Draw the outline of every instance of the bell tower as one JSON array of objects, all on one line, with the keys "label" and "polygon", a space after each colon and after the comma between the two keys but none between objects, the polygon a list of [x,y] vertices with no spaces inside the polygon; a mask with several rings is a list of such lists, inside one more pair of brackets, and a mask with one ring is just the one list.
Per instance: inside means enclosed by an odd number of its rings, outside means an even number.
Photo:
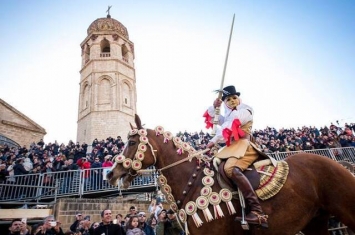
[{"label": "bell tower", "polygon": [[100,18],[93,21],[87,30],[87,36],[81,44],[81,53],[82,63],[80,73],[80,85],[77,128],[77,141],[89,144],[96,138],[100,139],[105,139],[110,136],[114,138],[120,136],[124,139],[130,129],[129,123],[134,123],[134,116],[136,112],[136,84],[134,62],[134,45],[129,39],[127,28],[108,14],[106,18]]}]

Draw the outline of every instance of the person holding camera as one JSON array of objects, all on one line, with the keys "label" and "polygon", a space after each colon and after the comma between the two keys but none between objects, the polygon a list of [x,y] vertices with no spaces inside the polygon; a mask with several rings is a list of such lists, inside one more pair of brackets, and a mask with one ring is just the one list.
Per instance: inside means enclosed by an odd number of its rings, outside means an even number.
[{"label": "person holding camera", "polygon": [[158,223],[156,227],[156,235],[179,235],[183,233],[184,231],[182,227],[180,226],[178,221],[177,220],[176,215],[170,208],[167,212],[165,209],[162,209],[157,212],[158,217]]},{"label": "person holding camera", "polygon": [[83,219],[82,212],[81,214],[80,212],[75,215],[76,220],[74,222],[70,227],[70,231],[75,232],[78,230],[80,221],[84,220]]},{"label": "person holding camera", "polygon": [[85,216],[83,220],[79,222],[79,226],[76,231],[76,232],[80,232],[81,234],[82,235],[90,235],[94,232],[91,230],[93,230],[90,226],[90,216]]},{"label": "person holding camera", "polygon": [[61,227],[61,223],[59,221],[55,221],[54,215],[53,217],[52,215],[47,217],[44,220],[44,222],[41,230],[36,233],[35,235],[64,235],[63,231]]},{"label": "person holding camera", "polygon": [[149,224],[148,226],[146,214],[145,212],[139,212],[138,215],[139,226],[142,230],[143,232],[144,230],[145,235],[155,235],[155,233],[153,229]]}]

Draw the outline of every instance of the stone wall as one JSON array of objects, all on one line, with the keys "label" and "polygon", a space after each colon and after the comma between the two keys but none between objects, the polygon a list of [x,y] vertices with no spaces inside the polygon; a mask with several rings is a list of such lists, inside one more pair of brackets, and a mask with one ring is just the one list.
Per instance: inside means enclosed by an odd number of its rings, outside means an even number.
[{"label": "stone wall", "polygon": [[45,129],[40,126],[16,109],[1,99],[0,100],[0,134],[12,140],[22,146],[25,145],[28,147],[33,142],[37,142],[44,137],[46,133]]},{"label": "stone wall", "polygon": [[55,208],[54,213],[56,220],[61,222],[63,231],[65,232],[69,230],[70,226],[75,220],[75,216],[79,211],[84,215],[82,216],[90,215],[91,219],[91,222],[101,222],[101,218],[100,213],[105,209],[112,209],[113,219],[117,214],[121,214],[124,216],[128,213],[131,206],[136,206],[137,210],[147,212],[150,202],[144,201],[129,200],[125,198],[105,199],[97,199],[63,198],[58,200]]},{"label": "stone wall", "polygon": [[26,145],[27,147],[28,148],[32,142],[36,142],[36,144],[39,140],[44,138],[44,134],[39,132],[33,131],[23,128],[10,125],[4,125],[1,121],[0,124],[0,134],[16,142],[17,143],[21,146]]}]

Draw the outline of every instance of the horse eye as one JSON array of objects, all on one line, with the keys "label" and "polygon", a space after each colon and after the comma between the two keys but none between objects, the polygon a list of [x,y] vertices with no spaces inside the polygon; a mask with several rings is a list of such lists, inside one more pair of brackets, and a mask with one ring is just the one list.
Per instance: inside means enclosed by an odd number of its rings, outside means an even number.
[{"label": "horse eye", "polygon": [[134,141],[129,141],[129,146],[132,146],[136,144],[136,142]]}]

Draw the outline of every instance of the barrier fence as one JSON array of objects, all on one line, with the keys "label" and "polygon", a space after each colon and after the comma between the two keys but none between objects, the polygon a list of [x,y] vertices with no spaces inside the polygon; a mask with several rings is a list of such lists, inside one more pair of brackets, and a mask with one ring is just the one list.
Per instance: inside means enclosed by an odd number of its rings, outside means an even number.
[{"label": "barrier fence", "polygon": [[[105,172],[111,168],[94,168],[91,169],[53,172],[21,175],[15,176],[7,176],[6,181],[0,184],[0,202],[7,201],[40,201],[46,199],[51,199],[59,197],[78,196],[80,197],[84,195],[102,192],[119,191],[119,187],[110,185],[106,179],[105,181]],[[129,187],[129,189],[148,187],[157,187],[155,173],[142,176],[136,177]]]},{"label": "barrier fence", "polygon": [[[110,185],[106,179],[105,181],[105,173],[111,168],[94,168],[90,169],[69,171],[63,171],[12,176],[7,176],[6,181],[0,184],[0,202],[11,201],[36,201],[38,202],[45,199],[55,199],[59,197],[77,196],[81,197],[84,195],[102,192],[119,191],[119,187]],[[324,156],[336,161],[346,161],[352,164],[355,164],[355,148],[351,147],[339,148],[312,150],[303,151],[305,152],[317,154]],[[143,176],[136,177],[128,189],[144,189],[144,187],[157,187],[157,176],[154,172]],[[270,153],[268,155],[278,160],[282,160],[289,156],[302,152],[301,151],[292,152]]]}]

